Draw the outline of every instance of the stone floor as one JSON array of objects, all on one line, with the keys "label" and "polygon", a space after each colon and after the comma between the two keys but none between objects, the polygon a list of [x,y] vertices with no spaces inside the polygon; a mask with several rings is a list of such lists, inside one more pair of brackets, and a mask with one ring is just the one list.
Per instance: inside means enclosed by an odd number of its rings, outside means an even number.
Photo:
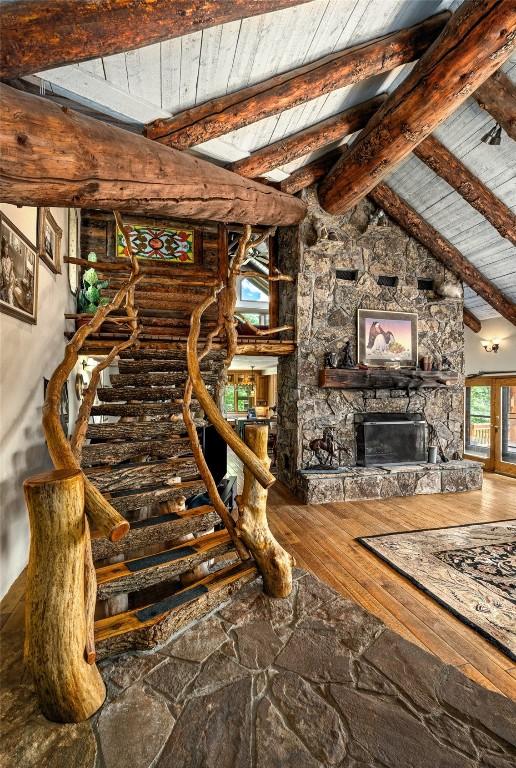
[{"label": "stone floor", "polygon": [[49,723],[39,714],[30,683],[21,666],[21,638],[13,633],[2,640],[2,733],[0,745],[0,766],[24,768],[255,768],[368,768],[512,768],[516,759],[516,706],[508,699],[483,688],[384,627],[377,619],[303,571],[296,571],[295,589],[288,600],[270,600],[263,595],[259,581],[247,586],[224,606],[158,651],[145,655],[125,655],[101,664],[109,695],[102,710],[88,723],[66,726]]}]

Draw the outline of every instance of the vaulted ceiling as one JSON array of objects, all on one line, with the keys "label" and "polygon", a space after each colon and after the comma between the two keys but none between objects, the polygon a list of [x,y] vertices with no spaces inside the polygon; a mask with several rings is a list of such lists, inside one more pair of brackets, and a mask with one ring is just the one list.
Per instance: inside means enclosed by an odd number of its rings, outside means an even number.
[{"label": "vaulted ceiling", "polygon": [[[190,107],[259,82],[332,53],[412,25],[443,10],[456,11],[459,0],[314,0],[305,4],[216,26],[132,51],[40,72],[25,79],[42,87],[48,95],[62,96],[119,120],[133,130],[141,130],[143,125],[159,118],[167,118]],[[455,247],[512,301],[516,303],[516,247],[432,170],[414,155],[408,156],[384,181]],[[236,162],[257,150],[383,92],[392,92],[414,66],[409,63],[390,72],[331,92],[194,147],[193,151],[220,163]],[[490,146],[480,139],[496,122],[473,98],[468,98],[433,134],[516,215],[516,143],[503,132],[501,146]],[[265,174],[277,182],[338,144],[353,142],[351,136]],[[495,310],[469,289],[465,289],[465,304],[480,320],[497,315]],[[512,82],[516,84],[516,53],[501,66]]]}]

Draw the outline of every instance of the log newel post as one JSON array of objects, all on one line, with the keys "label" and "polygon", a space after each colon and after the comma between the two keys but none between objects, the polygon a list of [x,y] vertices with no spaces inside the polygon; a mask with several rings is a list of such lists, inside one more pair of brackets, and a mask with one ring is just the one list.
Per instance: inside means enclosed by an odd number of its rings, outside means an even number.
[{"label": "log newel post", "polygon": [[31,477],[24,482],[24,489],[30,524],[31,540],[27,578],[25,624],[25,660],[33,677],[41,710],[46,717],[57,722],[80,722],[92,716],[101,706],[105,698],[105,687],[97,667],[88,663],[85,654],[89,629],[85,596],[85,546],[87,542],[86,519],[84,509],[84,478],[79,469],[62,469]]},{"label": "log newel post", "polygon": [[[266,509],[268,490],[262,486],[248,467],[244,464],[244,485],[242,494],[237,499],[239,516],[237,526],[239,534],[252,554],[263,579],[264,590],[270,597],[286,598],[292,591],[292,566],[294,562],[292,556],[281,547],[272,534],[268,525]],[[245,430],[245,442],[268,471],[270,464],[270,459],[267,452],[268,426],[262,425],[246,425]]]}]

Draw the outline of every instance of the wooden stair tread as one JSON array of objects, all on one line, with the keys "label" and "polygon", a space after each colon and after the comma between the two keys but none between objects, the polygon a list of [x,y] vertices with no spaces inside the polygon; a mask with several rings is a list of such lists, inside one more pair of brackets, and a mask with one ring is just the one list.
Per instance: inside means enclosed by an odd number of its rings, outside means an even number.
[{"label": "wooden stair tread", "polygon": [[129,511],[139,509],[145,506],[170,500],[183,496],[189,497],[195,494],[206,492],[206,486],[202,480],[193,480],[182,483],[178,483],[168,486],[159,487],[153,490],[148,490],[143,492],[137,491],[122,495],[104,494],[115,508],[122,514]]},{"label": "wooden stair tread", "polygon": [[[134,439],[138,440],[151,439],[155,439],[159,437],[170,437],[174,435],[181,435],[187,431],[182,418],[174,421],[118,422],[114,423],[96,424],[88,424],[87,437],[91,439],[106,441],[125,439]],[[201,426],[205,423],[199,420],[195,420],[196,425]]]},{"label": "wooden stair tread", "polygon": [[196,479],[199,475],[199,471],[193,455],[179,458],[146,462],[139,462],[120,465],[104,465],[99,468],[85,468],[84,472],[97,488],[102,492],[117,492],[125,490],[129,490],[135,486],[142,490],[146,486],[154,486],[158,483],[167,483],[175,477],[185,480]]},{"label": "wooden stair tread", "polygon": [[[186,356],[181,359],[158,359],[128,360],[120,360],[118,363],[119,374],[131,374],[161,372],[173,372],[184,371],[187,366],[186,361]],[[214,361],[206,363],[203,359],[200,364],[201,371],[209,373],[214,366]]]},{"label": "wooden stair tread", "polygon": [[[181,413],[182,409],[182,402],[178,401],[170,401],[166,402],[154,401],[149,402],[128,402],[104,403],[92,406],[91,413],[92,416],[100,415],[123,416],[167,416],[174,414]],[[193,408],[199,407],[197,403],[193,403]]]},{"label": "wooden stair tread", "polygon": [[97,466],[105,464],[115,464],[122,461],[127,461],[135,457],[144,456],[159,458],[179,457],[191,454],[191,445],[188,437],[175,437],[170,439],[121,442],[90,444],[83,447],[82,454],[82,466]]},{"label": "wooden stair tread", "polygon": [[116,542],[111,542],[98,532],[94,530],[91,535],[93,559],[96,561],[103,560],[117,556],[130,556],[131,552],[153,543],[172,542],[192,533],[200,533],[211,529],[221,521],[214,508],[209,505],[201,505],[194,508],[173,512],[164,512],[131,522],[130,530],[122,539]]},{"label": "wooden stair tread", "polygon": [[[195,601],[209,593],[216,593],[233,584],[240,581],[244,583],[255,577],[258,572],[253,562],[240,562],[221,569],[205,577],[159,601],[106,618],[97,620],[95,624],[95,640],[100,652],[100,657],[107,655],[102,653],[102,644],[111,638],[147,628],[157,624],[168,614],[179,610],[186,604]],[[152,644],[139,645],[135,637],[134,647],[152,647]],[[191,614],[189,614],[185,623],[191,620]],[[127,647],[132,647],[130,642]]]},{"label": "wooden stair tread", "polygon": [[107,599],[115,594],[135,591],[178,576],[215,557],[235,549],[227,530],[216,532],[202,535],[168,548],[161,548],[152,553],[97,568],[97,595],[100,600]]},{"label": "wooden stair tread", "polygon": [[[182,371],[164,371],[132,373],[125,373],[111,374],[110,379],[113,388],[124,387],[154,387],[169,386],[172,384],[184,384],[188,375],[186,360]],[[209,372],[207,371],[203,373],[203,381],[212,383],[219,378],[219,374],[215,372]]]},{"label": "wooden stair tread", "polygon": [[[138,401],[142,402],[155,401],[164,401],[171,400],[175,401],[181,398],[183,394],[183,388],[179,386],[175,387],[171,386],[135,387],[99,387],[97,391],[98,399],[104,402],[117,402]],[[209,383],[207,387],[209,391],[211,387]]]}]

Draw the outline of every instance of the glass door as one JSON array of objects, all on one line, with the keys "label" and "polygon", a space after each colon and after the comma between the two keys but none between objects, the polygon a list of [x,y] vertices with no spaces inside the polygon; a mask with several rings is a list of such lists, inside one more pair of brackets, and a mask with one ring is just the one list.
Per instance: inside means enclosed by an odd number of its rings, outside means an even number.
[{"label": "glass door", "polygon": [[491,382],[478,378],[478,379],[466,381],[465,402],[465,453],[468,458],[482,461],[486,469],[493,469],[491,450],[493,442],[492,435],[494,428],[492,416],[492,406],[493,402]]},{"label": "glass door", "polygon": [[465,399],[465,457],[483,462],[485,469],[505,474],[516,475],[516,376],[507,377],[483,376],[466,380]]},{"label": "glass door", "polygon": [[516,376],[511,379],[505,379],[499,382],[495,388],[495,450],[494,454],[495,471],[507,474],[516,474]]}]

